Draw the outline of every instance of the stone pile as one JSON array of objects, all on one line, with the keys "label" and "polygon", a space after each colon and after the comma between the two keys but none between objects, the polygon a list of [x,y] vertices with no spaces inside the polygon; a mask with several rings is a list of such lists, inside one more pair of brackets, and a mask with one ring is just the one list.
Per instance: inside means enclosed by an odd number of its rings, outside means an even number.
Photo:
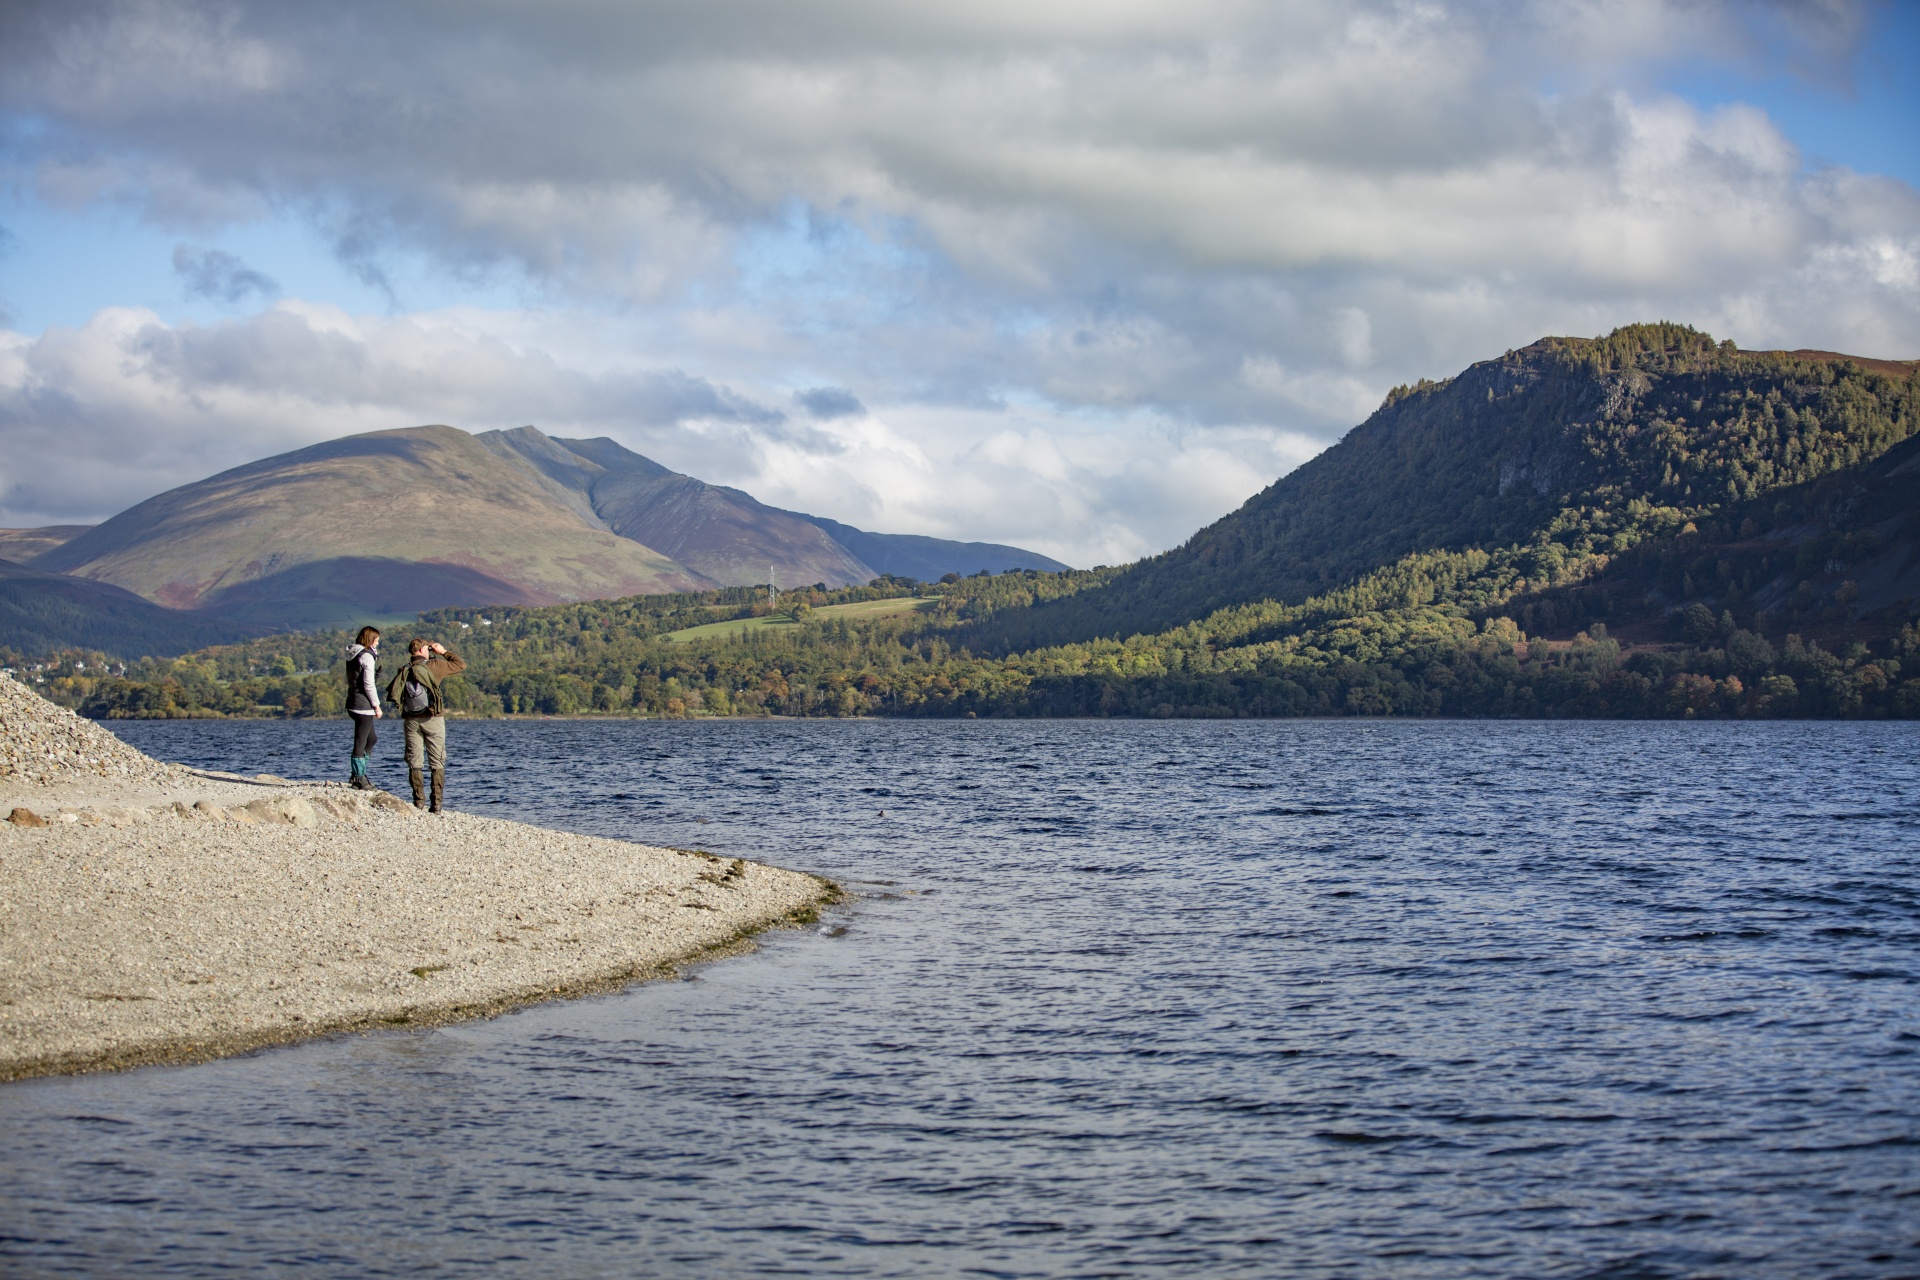
[{"label": "stone pile", "polygon": [[94,777],[161,787],[180,784],[187,777],[181,768],[154,760],[98,726],[48,701],[14,679],[0,674],[0,781],[60,784]]}]

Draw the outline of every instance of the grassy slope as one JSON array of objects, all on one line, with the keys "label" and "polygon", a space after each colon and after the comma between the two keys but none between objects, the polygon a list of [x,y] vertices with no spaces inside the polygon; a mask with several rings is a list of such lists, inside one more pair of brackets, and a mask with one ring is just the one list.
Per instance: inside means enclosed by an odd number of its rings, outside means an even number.
[{"label": "grassy slope", "polygon": [[661,553],[587,524],[522,470],[479,447],[469,435],[448,427],[423,427],[353,436],[254,463],[160,495],[36,559],[34,566],[116,584],[172,608],[258,607],[279,600],[339,602],[379,613],[455,602],[435,595],[463,595],[462,603],[540,603],[692,588],[702,584]]},{"label": "grassy slope", "polygon": [[60,525],[34,528],[18,528],[0,529],[0,559],[23,564],[68,542],[91,529],[91,525]]},{"label": "grassy slope", "polygon": [[[822,620],[839,618],[851,623],[871,621],[886,617],[901,617],[930,610],[938,603],[935,599],[901,598],[825,606],[812,611],[811,617]],[[680,629],[665,635],[662,639],[677,643],[731,639],[748,632],[797,626],[793,616],[785,614],[769,614],[761,617],[729,620]]]}]

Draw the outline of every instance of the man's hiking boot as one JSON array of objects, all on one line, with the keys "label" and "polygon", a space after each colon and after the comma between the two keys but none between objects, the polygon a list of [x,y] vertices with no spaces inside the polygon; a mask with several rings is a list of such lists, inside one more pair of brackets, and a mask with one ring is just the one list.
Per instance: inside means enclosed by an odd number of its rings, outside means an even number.
[{"label": "man's hiking boot", "polygon": [[366,774],[363,772],[354,776],[350,781],[350,785],[355,789],[364,791],[377,789]]},{"label": "man's hiking boot", "polygon": [[438,814],[442,812],[442,800],[445,774],[443,769],[433,769],[431,776],[431,801],[429,812]]},{"label": "man's hiking boot", "polygon": [[427,798],[425,780],[422,769],[410,768],[409,773],[414,805],[418,809],[423,809],[427,807]]}]

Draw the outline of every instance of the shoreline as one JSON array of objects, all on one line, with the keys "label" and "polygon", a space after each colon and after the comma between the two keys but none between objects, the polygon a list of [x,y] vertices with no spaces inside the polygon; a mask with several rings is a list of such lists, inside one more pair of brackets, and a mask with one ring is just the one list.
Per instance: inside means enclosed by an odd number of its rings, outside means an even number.
[{"label": "shoreline", "polygon": [[0,822],[0,1081],[206,1061],[276,1045],[373,1030],[429,1027],[494,1016],[533,1004],[611,992],[750,949],[761,931],[813,923],[820,908],[844,899],[839,887],[819,877],[711,854],[578,835],[454,812],[430,816],[383,792],[357,793],[340,785],[209,779],[159,803],[107,805],[97,788],[87,808],[0,786],[0,817],[26,807],[49,825]]},{"label": "shoreline", "polygon": [[195,1039],[143,1043],[95,1054],[10,1061],[0,1058],[0,1085],[31,1079],[119,1072],[154,1066],[190,1066],[244,1055],[263,1049],[384,1031],[413,1031],[486,1020],[548,1002],[615,994],[639,983],[677,979],[682,969],[752,953],[757,934],[784,927],[803,927],[815,918],[806,910],[744,930],[733,940],[655,964],[549,988],[508,994],[475,1004],[451,1004],[442,1008],[418,1007],[407,1014],[385,1017],[371,1015],[329,1023],[310,1023]]},{"label": "shoreline", "polygon": [[804,927],[817,921],[817,908],[846,900],[838,887],[826,881],[827,889],[817,904],[743,928],[733,938],[656,962],[637,962],[631,966],[553,986],[506,993],[474,1003],[453,1003],[440,1006],[413,1004],[404,1012],[388,1016],[372,1013],[330,1021],[305,1022],[197,1038],[157,1039],[96,1052],[21,1059],[0,1054],[0,1086],[16,1081],[125,1071],[154,1066],[188,1066],[244,1055],[264,1049],[384,1031],[422,1030],[491,1019],[544,1003],[613,994],[642,983],[678,979],[683,969],[752,953],[757,935],[777,929]]},{"label": "shoreline", "polygon": [[551,1000],[601,994],[750,949],[759,932],[809,923],[844,893],[821,877],[717,855],[568,833],[454,811],[432,816],[383,791],[193,770],[152,760],[90,723],[0,679],[0,1081],[206,1061],[280,1044],[373,1030],[449,1025]]}]

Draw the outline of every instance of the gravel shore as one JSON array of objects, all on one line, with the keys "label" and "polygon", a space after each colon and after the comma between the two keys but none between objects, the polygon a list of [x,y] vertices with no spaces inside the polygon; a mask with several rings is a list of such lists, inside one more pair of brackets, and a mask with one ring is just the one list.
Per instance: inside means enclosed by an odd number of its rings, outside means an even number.
[{"label": "gravel shore", "polygon": [[531,1002],[610,989],[742,946],[755,931],[811,916],[836,890],[820,878],[743,861],[565,833],[458,813],[426,815],[387,793],[358,793],[343,786],[202,773],[154,761],[102,730],[0,676],[0,842],[0,1079],[205,1059],[326,1033],[433,1024],[491,1014]]}]

